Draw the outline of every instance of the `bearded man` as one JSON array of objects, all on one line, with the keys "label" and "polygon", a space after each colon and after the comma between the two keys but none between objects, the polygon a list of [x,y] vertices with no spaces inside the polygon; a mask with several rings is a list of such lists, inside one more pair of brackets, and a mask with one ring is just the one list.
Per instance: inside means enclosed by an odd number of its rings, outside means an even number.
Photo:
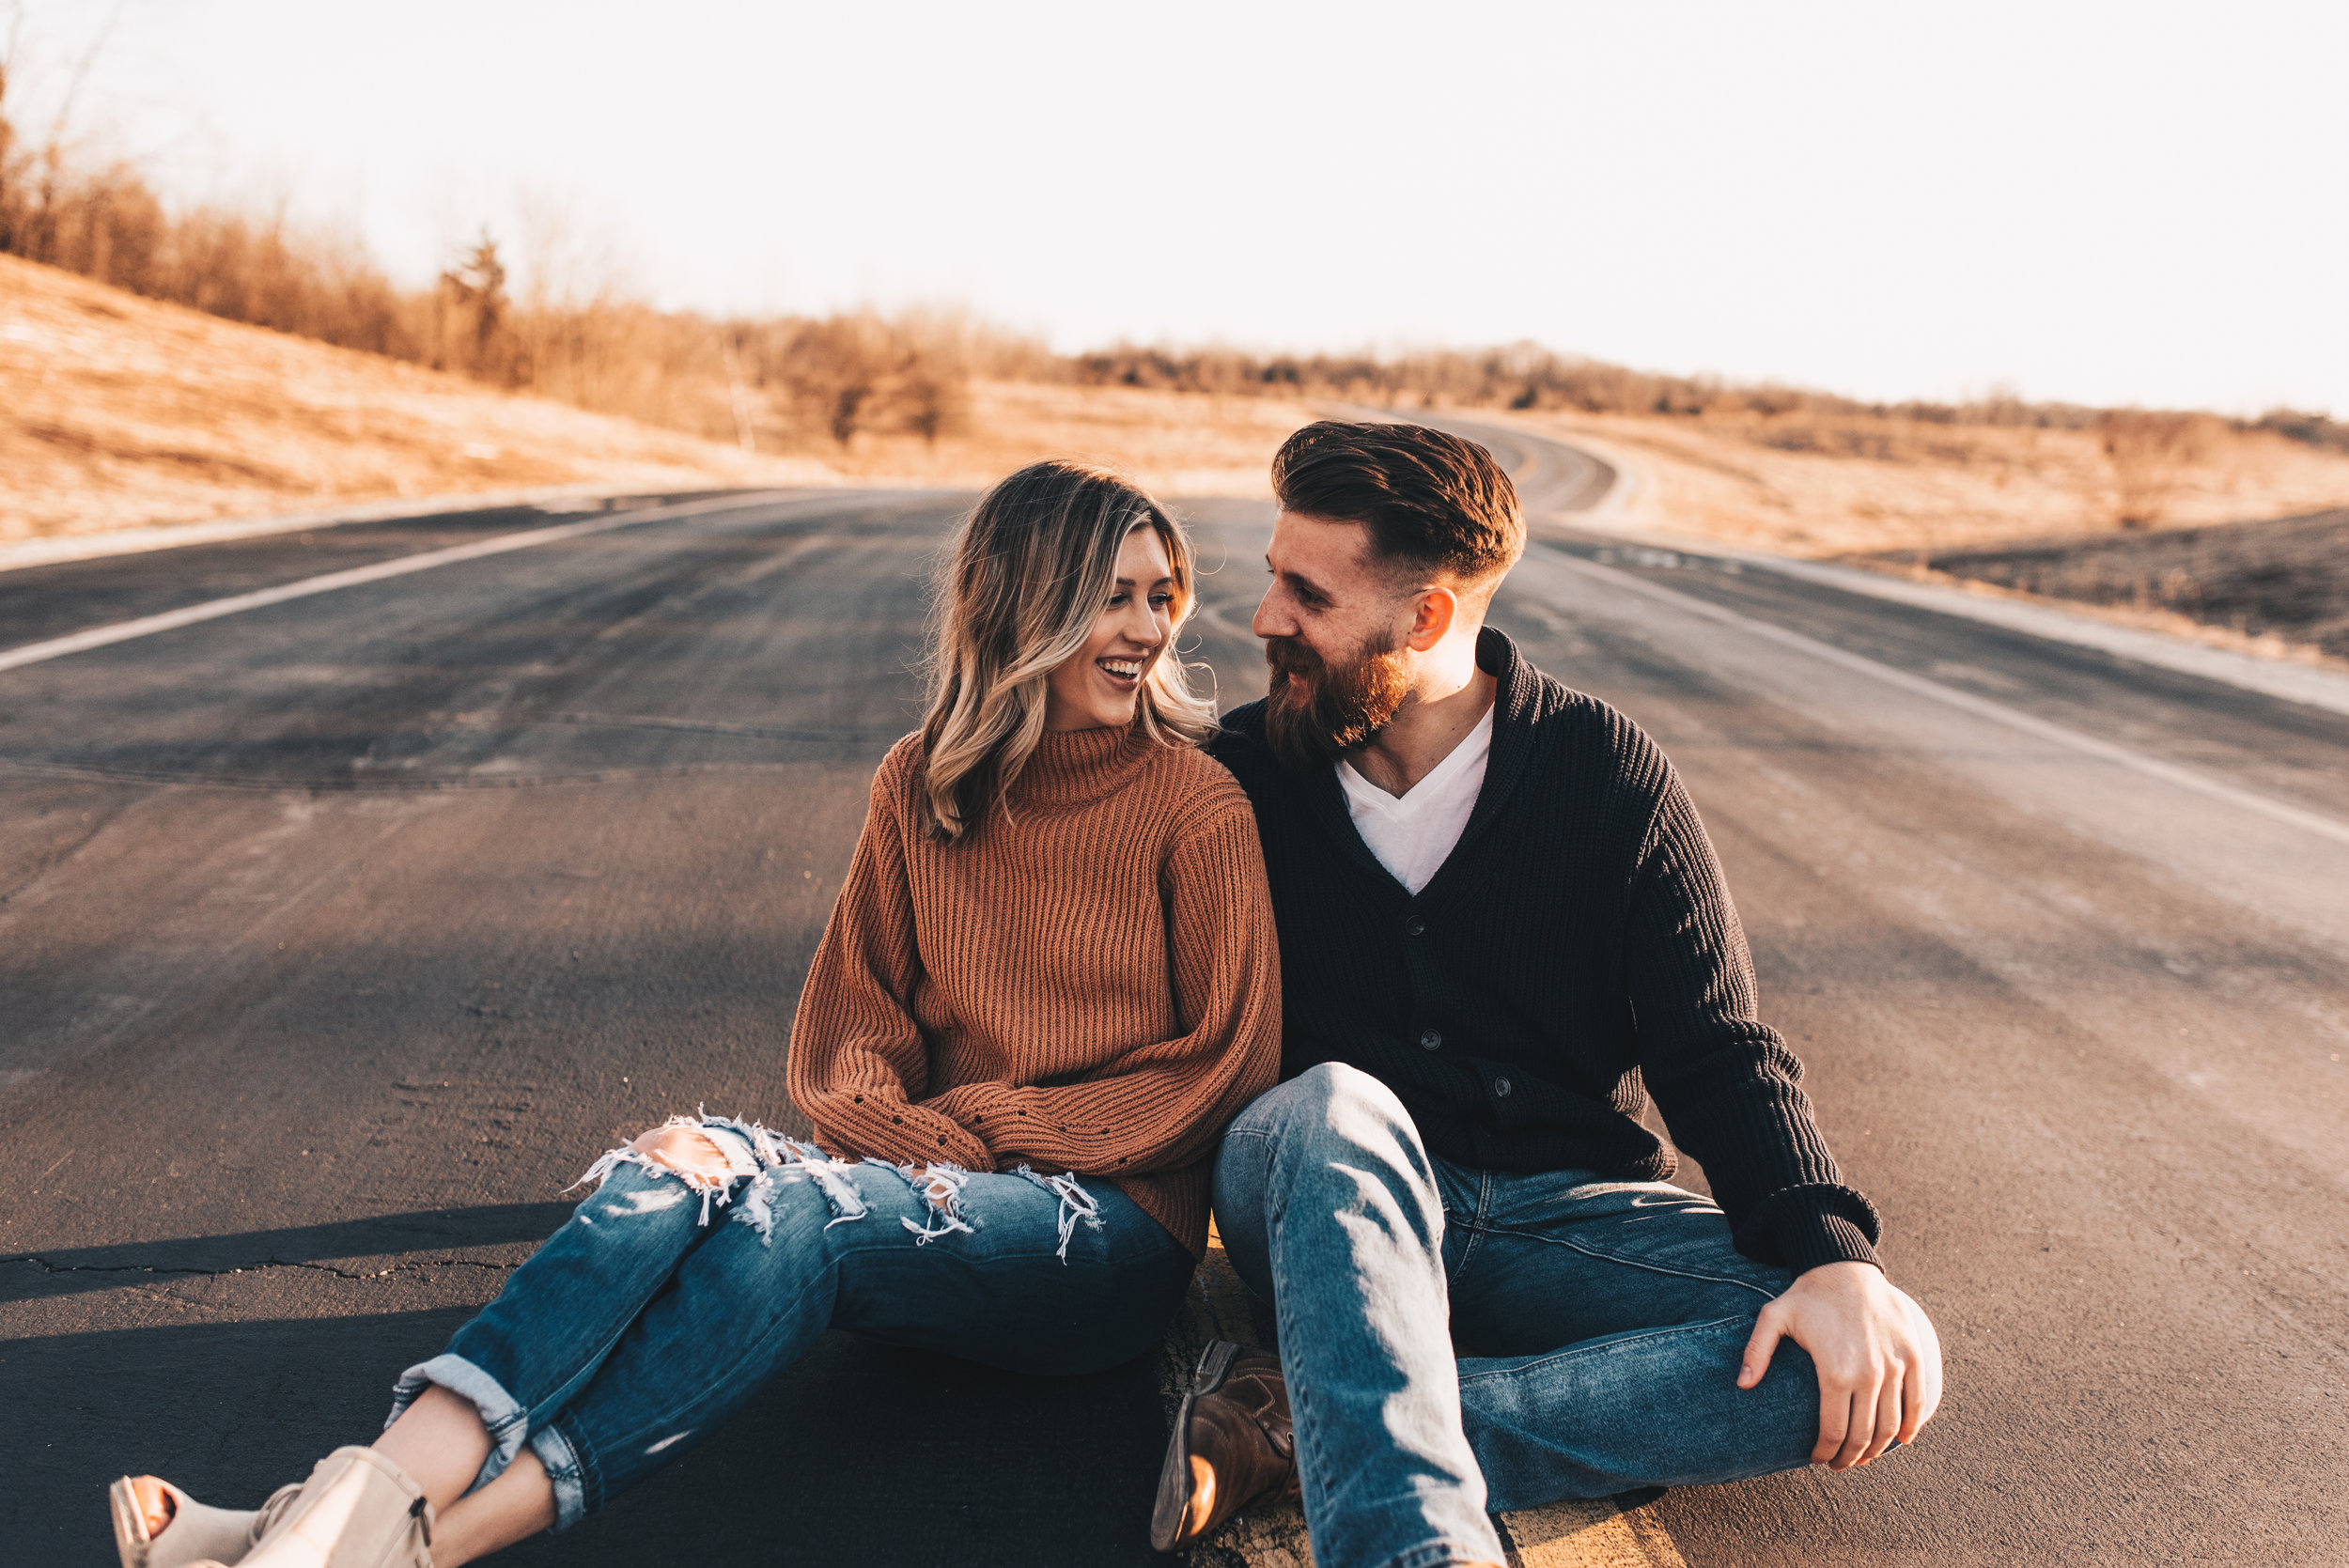
[{"label": "bearded man", "polygon": [[[1617,711],[1539,673],[1483,616],[1525,540],[1515,488],[1482,446],[1421,427],[1318,423],[1296,433],[1275,458],[1271,582],[1252,620],[1273,671],[1269,697],[1230,714],[1214,750],[1252,798],[1283,950],[1284,1079],[1238,1116],[1224,1139],[1213,1188],[1221,1237],[1240,1278],[1276,1309],[1278,1358],[1210,1346],[1171,1439],[1152,1530],[1161,1550],[1189,1545],[1267,1490],[1299,1486],[1320,1568],[1415,1568],[1502,1560],[1488,1513],[1658,1486],[1726,1482],[1816,1463],[1846,1469],[1914,1439],[1940,1399],[1939,1346],[1927,1316],[1879,1268],[1877,1211],[1838,1174],[1783,1040],[1759,1020],[1750,956],[1712,847],[1675,771],[1650,737]],[[1674,1158],[1639,1122],[1647,1094],[1710,1179],[1713,1201],[1668,1184]]]}]

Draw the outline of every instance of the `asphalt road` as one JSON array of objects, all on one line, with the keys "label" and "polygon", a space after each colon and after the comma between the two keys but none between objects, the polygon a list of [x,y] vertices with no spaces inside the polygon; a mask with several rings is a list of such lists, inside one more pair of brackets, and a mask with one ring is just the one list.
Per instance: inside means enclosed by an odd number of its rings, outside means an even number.
[{"label": "asphalt road", "polygon": [[[606,531],[365,584],[0,672],[0,1142],[15,1185],[0,1235],[0,1563],[106,1564],[103,1483],[150,1467],[224,1502],[257,1497],[328,1447],[372,1432],[393,1374],[430,1351],[565,1213],[561,1188],[608,1144],[697,1103],[798,1126],[780,1088],[791,1005],[852,845],[871,766],[912,720],[923,572],[963,496],[826,491]],[[1659,737],[1686,775],[1732,876],[1773,1018],[1802,1049],[1828,1137],[1888,1217],[1888,1265],[1941,1324],[1951,1394],[1922,1444],[1854,1476],[1807,1474],[1666,1497],[1649,1510],[1688,1564],[2349,1561],[2349,1470],[2336,1414],[2349,1389],[2349,719],[1822,585],[1586,535],[1552,519],[1494,613],[1544,668],[1624,707]],[[1029,1383],[835,1336],[702,1449],[568,1538],[521,1547],[513,1562],[673,1562],[754,1552],[788,1563],[1139,1564],[1162,1421],[1148,1364],[1069,1384]],[[0,654],[35,640],[548,522],[494,512],[0,573]],[[1268,508],[1225,501],[1190,506],[1212,566],[1199,643],[1230,703],[1262,690],[1247,626]]]}]

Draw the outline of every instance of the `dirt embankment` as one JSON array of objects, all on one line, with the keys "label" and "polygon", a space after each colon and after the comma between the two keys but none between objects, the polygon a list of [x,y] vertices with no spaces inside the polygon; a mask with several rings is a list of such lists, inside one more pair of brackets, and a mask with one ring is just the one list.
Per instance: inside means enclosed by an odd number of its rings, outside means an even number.
[{"label": "dirt embankment", "polygon": [[302,511],[357,502],[503,489],[591,484],[642,489],[819,483],[833,477],[814,462],[758,458],[687,436],[483,388],[476,383],[152,302],[49,268],[0,256],[0,541],[156,523]]},{"label": "dirt embankment", "polygon": [[[1933,573],[2011,590],[2136,613],[2153,621],[2167,617],[2232,632],[2248,642],[2280,644],[2267,652],[2311,647],[2331,658],[2349,660],[2349,507],[2293,518],[2206,527],[2041,540],[2003,548],[1931,553],[1921,563]],[[1905,567],[1912,557],[1903,552],[1883,565]]]},{"label": "dirt embankment", "polygon": [[[1688,418],[1536,414],[1513,419],[1616,454],[1638,472],[1641,488],[1627,523],[2086,605],[2110,617],[2270,656],[2349,658],[2349,456],[2263,431],[2211,431],[2185,457],[2154,473],[2123,471],[2096,431],[1949,425],[1864,416]],[[2123,511],[2143,509],[2149,494],[2158,514],[2153,527],[2122,527]]]},{"label": "dirt embankment", "polygon": [[[1640,515],[1657,526],[1804,556],[1876,555],[1904,551],[1934,554],[2010,541],[2115,535],[2124,504],[2123,481],[2097,431],[1937,423],[1889,417],[1818,415],[1687,418],[1525,413],[1512,420],[1571,440],[1579,435],[1619,449],[1648,482]],[[2305,515],[2349,504],[2349,454],[2308,445],[2270,432],[2217,430],[2159,476],[2157,530]]]},{"label": "dirt embankment", "polygon": [[623,490],[857,483],[977,488],[1042,455],[1080,456],[1124,466],[1164,494],[1266,495],[1268,459],[1283,437],[1314,414],[1289,401],[1004,382],[979,382],[969,432],[935,442],[862,433],[822,458],[767,456],[564,404],[487,389],[475,382],[140,298],[56,270],[0,256],[0,542],[154,524],[306,512],[348,504],[533,487],[596,486]]}]

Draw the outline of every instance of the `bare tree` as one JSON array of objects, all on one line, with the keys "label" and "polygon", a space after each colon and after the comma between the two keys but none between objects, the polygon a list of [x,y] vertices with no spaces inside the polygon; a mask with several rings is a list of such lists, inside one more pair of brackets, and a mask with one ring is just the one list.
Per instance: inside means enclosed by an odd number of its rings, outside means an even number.
[{"label": "bare tree", "polygon": [[738,444],[744,453],[755,454],[754,415],[752,409],[750,395],[741,376],[739,349],[743,329],[730,325],[722,332],[721,338],[728,382],[730,411],[735,422]]},{"label": "bare tree", "polygon": [[916,369],[905,378],[906,427],[933,447],[941,435],[958,435],[967,432],[972,421],[967,379],[925,368]]},{"label": "bare tree", "polygon": [[2115,520],[2124,529],[2151,528],[2166,516],[2186,471],[2208,459],[2217,435],[2217,422],[2209,415],[2122,409],[2106,411],[2099,424],[2100,443],[2115,473]]},{"label": "bare tree", "polygon": [[479,378],[517,384],[527,377],[514,353],[508,318],[512,305],[507,292],[507,271],[493,239],[485,227],[478,241],[463,254],[457,265],[440,273],[439,297],[443,305],[443,342],[454,334],[460,348],[457,366]]}]

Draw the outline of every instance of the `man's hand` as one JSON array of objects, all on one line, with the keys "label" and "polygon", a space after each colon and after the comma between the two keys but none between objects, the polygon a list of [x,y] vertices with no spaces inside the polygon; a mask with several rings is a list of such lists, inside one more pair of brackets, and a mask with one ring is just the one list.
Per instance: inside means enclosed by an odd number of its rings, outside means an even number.
[{"label": "man's hand", "polygon": [[1744,1355],[1737,1387],[1751,1388],[1761,1382],[1781,1338],[1791,1338],[1810,1355],[1816,1368],[1821,1400],[1819,1436],[1810,1460],[1840,1470],[1872,1461],[1895,1440],[1911,1444],[1937,1408],[1943,1389],[1938,1336],[1921,1307],[1868,1263],[1842,1262],[1812,1268],[1798,1276],[1791,1289],[1763,1309]]}]

